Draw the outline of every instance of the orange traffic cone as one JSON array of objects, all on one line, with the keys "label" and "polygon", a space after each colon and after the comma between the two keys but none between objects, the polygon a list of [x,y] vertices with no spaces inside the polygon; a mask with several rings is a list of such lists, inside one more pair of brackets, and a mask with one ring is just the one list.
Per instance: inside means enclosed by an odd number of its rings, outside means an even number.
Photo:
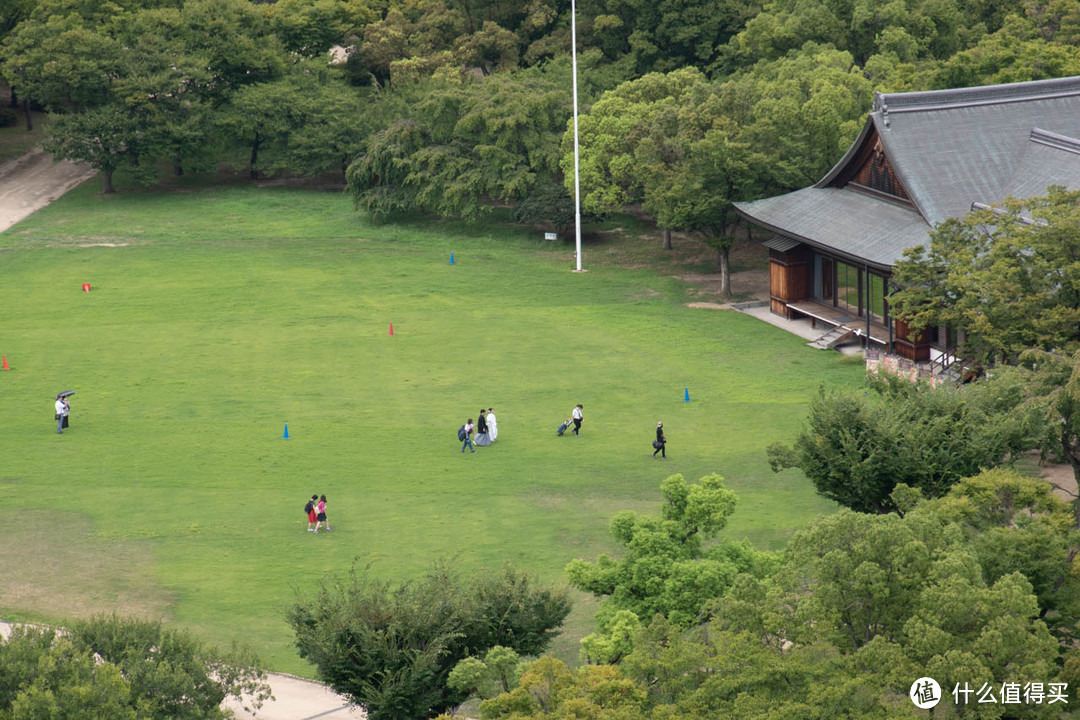
[{"label": "orange traffic cone", "polygon": [[0,368],[1,369],[6,371],[11,369],[10,368],[6,359],[6,355],[2,355],[2,368]]},{"label": "orange traffic cone", "polygon": [[393,323],[392,325],[392,321],[389,325],[389,336],[394,336]]}]

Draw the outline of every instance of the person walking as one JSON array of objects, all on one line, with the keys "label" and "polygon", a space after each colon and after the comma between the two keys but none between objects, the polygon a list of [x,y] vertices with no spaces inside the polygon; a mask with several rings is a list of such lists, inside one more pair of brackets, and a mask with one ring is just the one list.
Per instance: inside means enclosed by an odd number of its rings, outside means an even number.
[{"label": "person walking", "polygon": [[324,494],[320,496],[317,505],[317,513],[316,517],[317,521],[315,532],[317,534],[320,526],[324,527],[328,533],[332,530],[327,520],[326,509],[327,502],[326,495]]},{"label": "person walking", "polygon": [[469,418],[463,428],[464,430],[464,439],[461,452],[464,453],[467,446],[473,454],[476,452],[474,447],[472,438],[474,431],[473,419]]},{"label": "person walking", "polygon": [[318,494],[313,494],[310,499],[305,505],[304,509],[307,516],[309,526],[307,530],[310,532],[316,532],[318,520],[317,516],[316,505],[318,501]]},{"label": "person walking", "polygon": [[[497,423],[497,419],[492,408],[488,408],[486,418],[486,424],[492,442],[496,441],[498,433]],[[482,411],[480,415],[484,415]]]},{"label": "person walking", "polygon": [[475,441],[475,446],[489,446],[493,442],[488,425],[482,408],[478,416],[476,426],[477,431]]},{"label": "person walking", "polygon": [[583,420],[583,404],[577,404],[573,409],[571,418],[574,425],[573,435],[578,436]]},{"label": "person walking", "polygon": [[653,457],[656,457],[657,453],[661,453],[661,456],[666,459],[666,438],[663,431],[663,423],[659,421],[656,430],[656,439],[653,443],[654,450]]},{"label": "person walking", "polygon": [[58,394],[55,403],[55,418],[57,422],[57,433],[62,434],[63,428],[67,427],[68,423],[67,419],[70,407],[66,398]]}]

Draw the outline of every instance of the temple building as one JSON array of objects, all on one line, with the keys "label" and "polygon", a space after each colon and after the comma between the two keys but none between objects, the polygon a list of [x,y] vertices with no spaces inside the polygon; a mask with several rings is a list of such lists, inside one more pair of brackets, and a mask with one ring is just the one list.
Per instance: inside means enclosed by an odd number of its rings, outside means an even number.
[{"label": "temple building", "polygon": [[861,134],[840,161],[817,184],[788,194],[735,205],[749,223],[769,230],[771,311],[791,319],[804,317],[833,328],[836,337],[859,335],[866,343],[919,363],[956,346],[949,328],[935,328],[918,336],[890,316],[888,299],[891,271],[906,249],[926,244],[933,227],[946,219],[962,217],[975,207],[998,203],[1007,197],[1024,198],[1045,195],[1051,185],[1080,190],[1080,76],[1050,80],[939,91],[886,94],[878,93]]}]

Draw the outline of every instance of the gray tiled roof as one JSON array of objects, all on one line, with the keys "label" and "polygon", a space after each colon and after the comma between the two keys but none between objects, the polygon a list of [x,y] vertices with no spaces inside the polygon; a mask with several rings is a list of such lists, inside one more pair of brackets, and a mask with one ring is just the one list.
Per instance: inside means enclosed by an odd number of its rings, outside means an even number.
[{"label": "gray tiled roof", "polygon": [[[931,92],[877,95],[871,116],[890,162],[917,206],[931,225],[967,213],[972,202],[994,203],[1005,198],[1004,190],[1029,147],[1032,128],[1039,128],[1070,138],[1080,137],[1080,77],[1054,80]],[[1045,194],[1045,184],[1037,194]]]},{"label": "gray tiled roof", "polygon": [[1032,131],[1030,140],[1025,151],[1017,165],[1015,172],[1003,188],[999,199],[1010,196],[1016,198],[1025,198],[1046,194],[1047,186],[1058,185],[1075,189],[1080,187],[1080,142],[1036,129]]},{"label": "gray tiled roof", "polygon": [[[974,203],[997,203],[1007,196],[1024,197],[1044,194],[1048,186],[1056,184],[1080,190],[1080,107],[1080,76],[1051,80],[950,90],[878,95],[861,136],[836,166],[815,186],[775,198],[736,204],[740,213],[783,234],[797,234],[807,230],[806,212],[814,218],[811,242],[878,264],[892,264],[904,249],[924,242],[929,227],[951,217],[962,217]],[[825,191],[855,159],[857,148],[875,129],[891,165],[922,216],[921,237],[907,211],[889,201],[847,190],[848,195],[860,195],[860,202],[807,190]],[[857,217],[841,217],[838,213],[852,211]]]},{"label": "gray tiled roof", "polygon": [[788,194],[747,203],[736,203],[736,207],[759,224],[816,246],[833,249],[854,258],[860,258],[879,267],[891,267],[902,255],[903,249],[923,244],[928,238],[929,226],[915,210],[890,202],[881,200],[866,193],[850,189],[809,187]]}]

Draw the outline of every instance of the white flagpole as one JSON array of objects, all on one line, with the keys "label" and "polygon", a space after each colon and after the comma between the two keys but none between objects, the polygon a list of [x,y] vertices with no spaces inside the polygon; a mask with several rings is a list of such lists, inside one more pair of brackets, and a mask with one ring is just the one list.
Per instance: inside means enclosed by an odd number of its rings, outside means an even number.
[{"label": "white flagpole", "polygon": [[579,160],[578,115],[578,97],[576,47],[576,0],[571,0],[572,71],[573,77],[573,115],[574,137],[574,192],[575,214],[576,262],[576,272],[582,272],[581,218],[580,211]]}]

